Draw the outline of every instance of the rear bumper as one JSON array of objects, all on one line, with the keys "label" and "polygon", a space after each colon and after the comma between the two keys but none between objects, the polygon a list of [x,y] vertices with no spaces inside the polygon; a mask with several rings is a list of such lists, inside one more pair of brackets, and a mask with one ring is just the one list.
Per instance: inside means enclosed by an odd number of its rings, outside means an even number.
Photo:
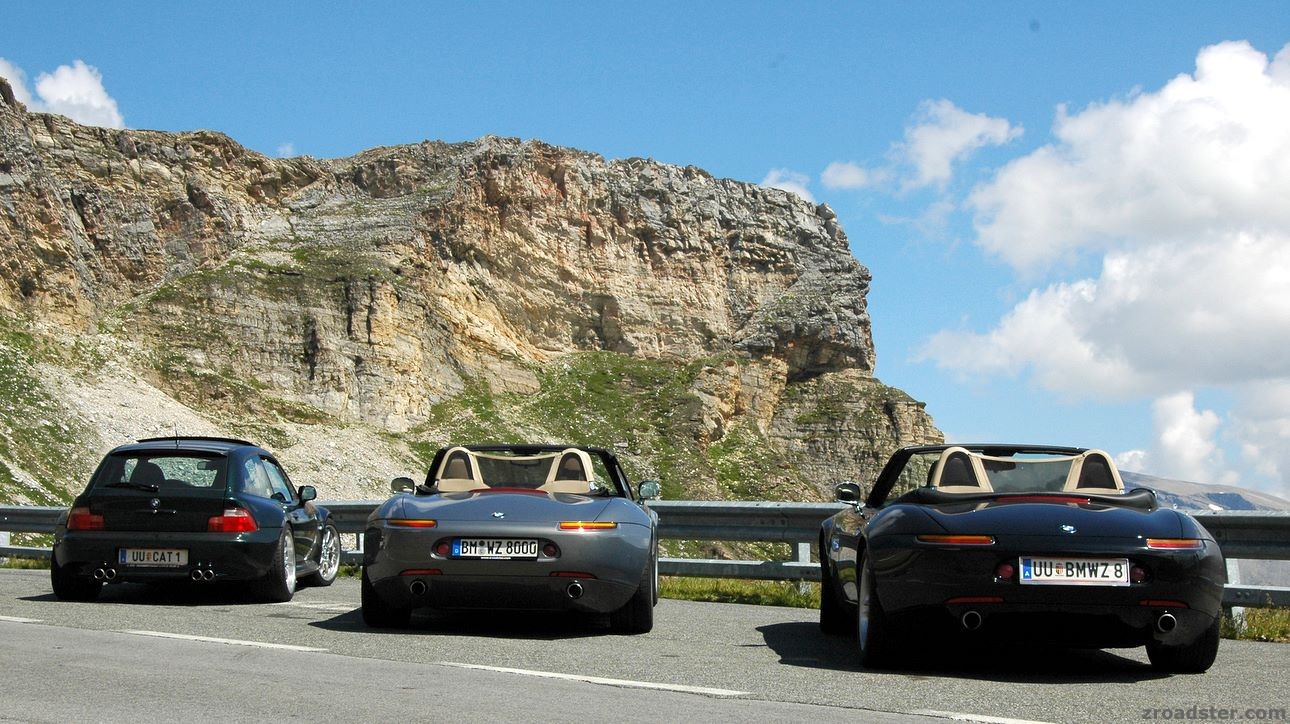
[{"label": "rear bumper", "polygon": [[570,611],[592,613],[607,613],[620,608],[630,599],[639,584],[628,585],[618,582],[590,578],[546,576],[484,576],[410,574],[393,576],[371,581],[376,593],[390,605],[401,608],[429,607],[443,609],[480,610]]},{"label": "rear bumper", "polygon": [[[1172,646],[1192,641],[1207,629],[1220,613],[1225,567],[1214,543],[1198,551],[1092,550],[1076,551],[1047,549],[1037,541],[1028,541],[1023,548],[1003,546],[982,549],[874,546],[872,553],[879,599],[885,611],[895,618],[920,618],[920,625],[950,631],[965,631],[963,616],[971,610],[981,616],[981,625],[974,633],[990,636],[994,640],[1014,640],[1094,648],[1144,645],[1152,640]],[[1056,555],[1087,558],[1124,558],[1148,571],[1147,581],[1123,586],[1025,585],[995,576],[999,563],[1016,563],[1023,550],[1025,555]],[[1164,615],[1173,617],[1161,631],[1158,625]]]},{"label": "rear bumper", "polygon": [[[210,571],[213,575],[202,580],[257,580],[266,577],[275,559],[281,530],[277,528],[262,528],[252,533],[238,534],[206,533],[87,531],[66,532],[54,544],[54,555],[59,564],[77,576],[93,577],[96,570],[112,571],[112,582],[176,580],[192,580],[194,571]],[[185,566],[161,567],[122,565],[119,551],[124,548],[154,548],[183,549],[188,551],[188,562]]]},{"label": "rear bumper", "polygon": [[[419,530],[376,525],[365,532],[365,573],[378,595],[391,605],[402,608],[489,609],[608,612],[621,608],[639,587],[642,573],[652,562],[652,532],[648,527],[622,523],[614,530],[558,531],[552,523],[522,524],[464,523],[448,522],[439,527]],[[552,543],[558,552],[553,556],[541,551],[536,559],[519,560],[457,559],[440,555],[435,551],[439,542],[474,536],[537,540],[541,549]]]}]

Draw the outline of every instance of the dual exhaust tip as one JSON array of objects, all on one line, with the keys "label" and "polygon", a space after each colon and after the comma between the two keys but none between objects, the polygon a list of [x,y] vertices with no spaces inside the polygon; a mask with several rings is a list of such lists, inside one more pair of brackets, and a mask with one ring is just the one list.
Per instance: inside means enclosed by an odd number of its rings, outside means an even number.
[{"label": "dual exhaust tip", "polygon": [[[585,592],[583,585],[576,581],[571,583],[566,587],[565,592],[568,597],[573,600],[577,600],[583,596]],[[428,589],[427,583],[422,580],[418,579],[413,581],[409,585],[409,590],[412,595],[420,597],[425,595]],[[194,580],[197,580],[196,575],[199,571],[194,571]]]},{"label": "dual exhaust tip", "polygon": [[[969,632],[979,630],[983,624],[983,617],[977,610],[970,610],[961,615],[960,622],[963,629]],[[1155,628],[1157,632],[1164,634],[1174,631],[1178,625],[1175,615],[1166,612],[1159,615],[1155,621]]]},{"label": "dual exhaust tip", "polygon": [[115,579],[117,575],[116,569],[111,568],[98,568],[93,571],[92,577],[96,581],[109,582]]},{"label": "dual exhaust tip", "polygon": [[201,570],[203,569],[195,569],[191,572],[190,576],[193,581],[212,581],[215,577],[215,572],[209,569]]}]

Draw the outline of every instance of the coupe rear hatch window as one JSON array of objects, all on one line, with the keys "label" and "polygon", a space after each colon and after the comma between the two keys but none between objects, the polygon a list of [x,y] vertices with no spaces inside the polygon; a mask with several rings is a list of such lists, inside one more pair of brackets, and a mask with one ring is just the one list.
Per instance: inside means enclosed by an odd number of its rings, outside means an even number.
[{"label": "coupe rear hatch window", "polygon": [[227,459],[222,456],[209,456],[186,453],[159,454],[150,452],[146,454],[124,454],[108,456],[94,478],[92,488],[95,492],[118,491],[125,493],[150,494],[163,493],[171,495],[224,498],[227,479]]},{"label": "coupe rear hatch window", "polygon": [[94,477],[86,498],[91,509],[104,517],[106,529],[120,531],[205,531],[209,518],[223,510],[227,492],[227,459],[222,456],[184,452],[160,453],[150,452],[108,455]]}]

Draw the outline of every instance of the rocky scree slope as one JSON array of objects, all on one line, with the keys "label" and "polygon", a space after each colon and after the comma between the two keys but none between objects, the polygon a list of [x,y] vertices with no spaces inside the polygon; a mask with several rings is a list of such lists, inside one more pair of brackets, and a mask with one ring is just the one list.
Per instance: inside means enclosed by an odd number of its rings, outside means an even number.
[{"label": "rocky scree slope", "polygon": [[592,153],[505,138],[376,148],[346,159],[268,159],[215,132],[170,133],[86,127],[56,115],[28,113],[0,79],[0,360],[0,485],[0,498],[23,503],[65,500],[109,447],[144,435],[219,434],[246,436],[276,450],[299,482],[316,484],[324,498],[382,497],[392,475],[421,473],[431,451],[446,441],[570,441],[614,447],[635,477],[660,477],[668,497],[823,500],[841,479],[869,479],[894,446],[941,440],[922,404],[876,380],[866,296],[870,280],[830,210],[778,190],[713,177],[701,170],[636,159],[608,161]]}]

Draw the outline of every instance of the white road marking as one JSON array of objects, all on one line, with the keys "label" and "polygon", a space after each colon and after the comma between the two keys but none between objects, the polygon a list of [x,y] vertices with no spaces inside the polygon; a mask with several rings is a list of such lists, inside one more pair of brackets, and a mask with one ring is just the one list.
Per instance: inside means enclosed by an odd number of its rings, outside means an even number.
[{"label": "white road marking", "polygon": [[232,639],[142,630],[121,630],[120,633],[164,638],[233,645],[307,652],[327,652],[327,648],[321,648]]},{"label": "white road marking", "polygon": [[583,682],[628,688],[670,691],[720,697],[733,697],[746,696],[748,692],[711,688],[606,678],[601,677],[490,666],[453,662],[437,662],[441,665],[467,669],[481,670],[530,676]]},{"label": "white road marking", "polygon": [[19,617],[5,616],[0,615],[0,621],[15,623],[40,623],[44,620]]},{"label": "white road marking", "polygon": [[1040,721],[962,713],[933,710],[917,710],[909,713],[917,715],[932,716],[958,721],[985,724],[1050,724]]},{"label": "white road marking", "polygon": [[290,606],[314,610],[339,613],[348,613],[355,610],[355,606],[349,604],[331,603],[303,603],[287,602],[273,605]]}]

